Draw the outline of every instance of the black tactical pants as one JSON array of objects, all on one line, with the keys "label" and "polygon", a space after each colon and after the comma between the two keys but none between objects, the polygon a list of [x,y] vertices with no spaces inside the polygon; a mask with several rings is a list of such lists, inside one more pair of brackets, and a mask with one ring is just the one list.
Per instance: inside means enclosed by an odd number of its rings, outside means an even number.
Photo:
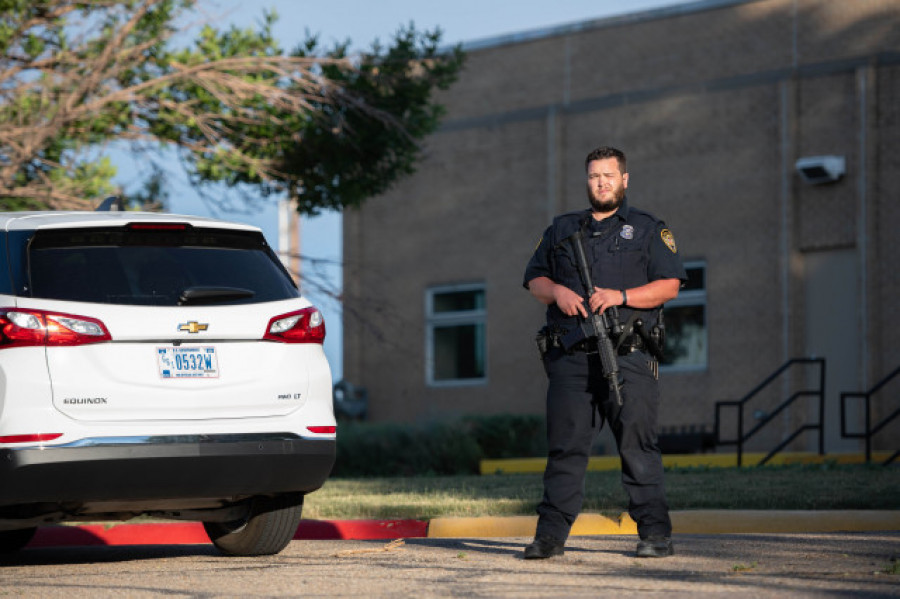
[{"label": "black tactical pants", "polygon": [[538,508],[539,520],[536,534],[563,540],[567,538],[572,524],[581,510],[584,492],[584,477],[592,445],[604,422],[608,422],[616,441],[622,465],[622,481],[629,498],[629,514],[636,523],[641,539],[652,535],[671,536],[671,524],[665,497],[662,459],[657,444],[657,420],[659,400],[658,384],[649,365],[650,356],[640,351],[618,358],[623,384],[622,389],[623,405],[619,406],[609,390],[607,381],[603,376],[598,355],[579,352],[569,355],[554,349],[545,358],[549,381],[547,396],[547,428],[549,455],[544,477],[544,496]]}]

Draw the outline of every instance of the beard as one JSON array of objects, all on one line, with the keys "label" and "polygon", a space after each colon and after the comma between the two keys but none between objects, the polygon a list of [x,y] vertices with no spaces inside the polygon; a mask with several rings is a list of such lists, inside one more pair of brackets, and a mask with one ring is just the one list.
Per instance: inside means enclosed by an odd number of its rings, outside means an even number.
[{"label": "beard", "polygon": [[614,196],[612,200],[599,200],[593,193],[589,187],[587,191],[587,195],[593,211],[604,213],[612,212],[618,209],[623,203],[625,195],[625,189],[620,187],[613,192]]}]

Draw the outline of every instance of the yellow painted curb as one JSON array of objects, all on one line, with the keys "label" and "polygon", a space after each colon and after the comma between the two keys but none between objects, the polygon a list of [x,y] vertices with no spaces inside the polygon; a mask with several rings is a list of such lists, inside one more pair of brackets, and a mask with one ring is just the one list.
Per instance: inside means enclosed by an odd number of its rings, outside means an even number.
[{"label": "yellow painted curb", "polygon": [[[439,518],[430,519],[427,536],[437,538],[488,537],[534,537],[537,523],[537,516],[509,516],[511,517]],[[636,525],[630,517],[623,512],[617,520],[598,514],[585,513],[578,516],[571,530],[570,535],[637,534]]]},{"label": "yellow painted curb", "polygon": [[512,517],[470,517],[447,518],[441,517],[431,519],[428,524],[427,537],[434,538],[489,537],[533,537],[536,528],[537,516],[514,516]]},{"label": "yellow painted curb", "polygon": [[613,534],[637,534],[636,524],[627,513],[622,513],[616,521],[598,514],[580,514],[574,523],[570,535],[590,535]]},{"label": "yellow painted curb", "polygon": [[[877,531],[900,530],[900,511],[890,510],[807,511],[801,510],[690,510],[670,512],[674,534],[809,533],[851,531]],[[429,521],[427,536],[437,538],[534,537],[538,516],[510,516],[512,517],[435,518]],[[637,535],[636,525],[626,512],[616,519],[597,514],[580,514],[571,530],[571,536],[598,535]]]}]

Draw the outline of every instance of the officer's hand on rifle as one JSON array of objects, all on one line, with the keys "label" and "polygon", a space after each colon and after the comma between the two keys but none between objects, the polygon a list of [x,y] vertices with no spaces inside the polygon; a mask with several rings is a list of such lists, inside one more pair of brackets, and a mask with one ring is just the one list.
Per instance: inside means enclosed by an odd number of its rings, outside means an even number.
[{"label": "officer's hand on rifle", "polygon": [[587,318],[588,314],[584,306],[584,301],[582,297],[570,289],[562,285],[556,284],[553,290],[553,296],[558,307],[562,312],[568,316],[575,316],[580,314],[582,318]]},{"label": "officer's hand on rifle", "polygon": [[528,282],[528,288],[534,297],[546,305],[556,304],[559,309],[567,316],[573,316],[580,315],[586,319],[588,315],[583,303],[583,298],[570,289],[562,285],[556,283],[549,278],[541,276],[533,279]]},{"label": "officer's hand on rifle", "polygon": [[589,301],[591,309],[595,312],[603,313],[608,307],[622,305],[623,300],[623,296],[620,290],[609,289],[594,287],[594,291],[591,296]]}]

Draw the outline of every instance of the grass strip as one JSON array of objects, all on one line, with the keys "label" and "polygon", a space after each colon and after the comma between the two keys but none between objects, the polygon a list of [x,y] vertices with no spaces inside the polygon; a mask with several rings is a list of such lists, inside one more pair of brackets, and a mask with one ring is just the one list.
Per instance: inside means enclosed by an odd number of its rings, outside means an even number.
[{"label": "grass strip", "polygon": [[[671,510],[712,509],[799,510],[883,510],[900,509],[900,466],[860,465],[825,464],[734,468],[692,468],[666,470],[667,495]],[[307,496],[303,517],[317,519],[354,519],[365,518],[388,519],[428,519],[436,517],[533,515],[542,493],[541,474],[512,474],[508,475],[362,478],[331,478],[320,490]],[[584,511],[616,515],[627,509],[627,502],[618,471],[587,472]]]}]

